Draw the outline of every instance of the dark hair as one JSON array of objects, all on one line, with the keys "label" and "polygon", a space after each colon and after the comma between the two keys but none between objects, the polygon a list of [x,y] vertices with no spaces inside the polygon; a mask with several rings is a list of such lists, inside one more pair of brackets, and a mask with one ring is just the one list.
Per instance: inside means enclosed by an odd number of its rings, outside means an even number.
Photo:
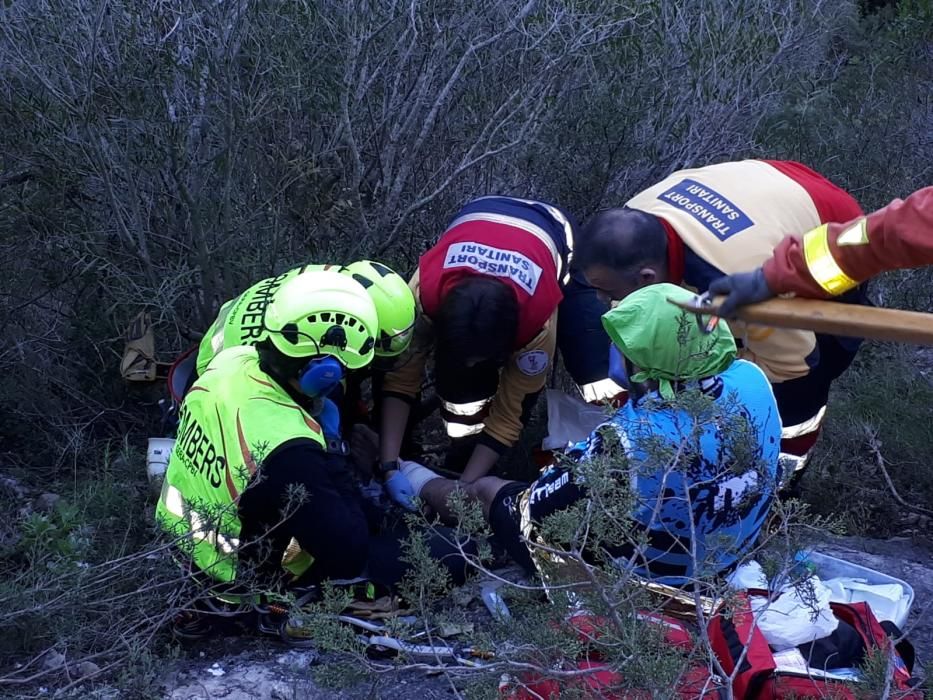
[{"label": "dark hair", "polygon": [[274,378],[279,384],[284,384],[291,379],[296,379],[301,371],[308,363],[310,358],[306,357],[297,358],[288,356],[280,352],[268,338],[259,342],[256,346],[259,358],[260,368],[263,372]]},{"label": "dark hair", "polygon": [[662,222],[654,215],[628,208],[614,208],[598,212],[580,229],[575,241],[574,252],[574,267],[580,271],[596,265],[603,265],[624,274],[636,274],[643,265],[667,263],[667,237]]},{"label": "dark hair", "polygon": [[441,303],[434,322],[436,331],[437,349],[447,360],[464,361],[472,357],[504,363],[512,352],[514,348],[518,323],[518,304],[515,292],[504,282],[487,276],[471,276],[456,284],[447,294]]}]

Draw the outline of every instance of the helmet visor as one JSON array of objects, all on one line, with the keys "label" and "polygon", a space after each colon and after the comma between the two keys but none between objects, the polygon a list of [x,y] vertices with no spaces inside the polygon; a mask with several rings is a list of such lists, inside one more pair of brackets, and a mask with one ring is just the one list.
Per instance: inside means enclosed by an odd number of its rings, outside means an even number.
[{"label": "helmet visor", "polygon": [[391,335],[382,330],[378,339],[376,339],[374,349],[376,355],[380,357],[393,357],[399,355],[407,349],[411,342],[414,330],[414,322],[411,325],[401,331]]}]

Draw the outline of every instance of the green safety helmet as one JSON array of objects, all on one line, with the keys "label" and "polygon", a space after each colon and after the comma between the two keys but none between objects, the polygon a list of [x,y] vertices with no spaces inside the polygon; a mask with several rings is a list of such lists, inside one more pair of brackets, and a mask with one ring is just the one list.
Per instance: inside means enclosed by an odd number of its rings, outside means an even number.
[{"label": "green safety helmet", "polygon": [[361,285],[335,269],[327,271],[315,269],[302,272],[284,283],[277,291],[265,311],[264,324],[273,345],[284,355],[297,358],[323,356],[332,356],[350,370],[362,368],[372,361],[378,325],[376,310],[372,300]]},{"label": "green safety helmet", "polygon": [[375,355],[379,357],[396,357],[407,349],[411,341],[415,320],[416,311],[414,295],[405,280],[390,268],[378,262],[362,260],[344,267],[341,271],[355,280],[365,288],[374,303],[378,319],[378,332],[375,343]]}]

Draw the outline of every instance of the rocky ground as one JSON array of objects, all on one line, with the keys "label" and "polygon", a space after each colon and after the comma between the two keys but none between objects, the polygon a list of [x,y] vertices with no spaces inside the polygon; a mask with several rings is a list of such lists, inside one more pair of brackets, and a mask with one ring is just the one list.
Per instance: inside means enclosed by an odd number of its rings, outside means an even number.
[{"label": "rocky ground", "polygon": [[450,682],[442,676],[431,676],[415,671],[393,672],[373,676],[371,680],[338,690],[324,687],[313,679],[313,666],[321,662],[313,652],[274,648],[255,639],[249,642],[229,640],[221,648],[213,647],[202,659],[181,661],[166,676],[166,700],[203,700],[218,698],[229,700],[296,700],[303,699],[368,700],[406,698],[422,700],[440,700],[457,696]]},{"label": "rocky ground", "polygon": [[[337,691],[323,687],[312,678],[314,667],[327,662],[311,651],[288,649],[276,643],[258,639],[224,639],[206,646],[174,664],[165,674],[165,698],[172,700],[197,700],[222,697],[228,700],[288,700],[300,698],[333,698],[345,700],[412,698],[423,700],[458,697],[457,683],[442,675],[428,676],[419,672],[390,672],[374,675],[364,682]],[[933,557],[928,544],[913,542],[909,538],[882,540],[853,537],[829,537],[819,548],[821,552],[885,572],[904,580],[914,588],[915,600],[908,629],[921,661],[933,655],[933,611],[928,610],[933,604]]]}]

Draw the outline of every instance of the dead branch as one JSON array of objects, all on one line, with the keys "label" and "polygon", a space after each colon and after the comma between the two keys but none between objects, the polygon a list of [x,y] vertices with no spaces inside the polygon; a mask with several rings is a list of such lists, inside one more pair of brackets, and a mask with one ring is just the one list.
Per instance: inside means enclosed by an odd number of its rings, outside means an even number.
[{"label": "dead branch", "polygon": [[870,432],[868,436],[868,445],[874,457],[875,464],[883,476],[888,487],[896,502],[908,511],[918,514],[933,517],[933,510],[912,504],[904,500],[897,490],[885,465],[885,460],[881,452],[881,443],[877,436],[874,432]]}]

